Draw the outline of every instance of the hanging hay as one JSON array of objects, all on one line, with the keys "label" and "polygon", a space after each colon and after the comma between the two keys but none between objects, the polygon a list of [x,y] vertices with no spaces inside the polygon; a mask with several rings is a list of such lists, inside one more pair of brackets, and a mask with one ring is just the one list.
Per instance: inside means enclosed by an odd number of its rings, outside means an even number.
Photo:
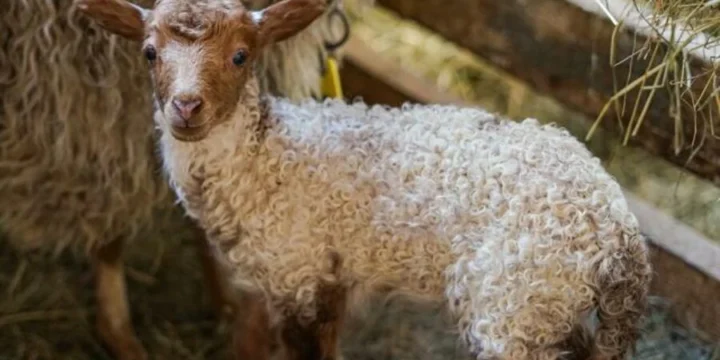
[{"label": "hanging hay", "polygon": [[[632,69],[640,59],[647,62],[640,76],[615,77],[615,93],[602,110],[587,135],[589,139],[605,115],[612,110],[621,116],[629,116],[627,122],[619,124],[623,135],[623,144],[627,144],[632,137],[636,136],[647,117],[648,111],[657,97],[667,97],[670,105],[668,115],[674,124],[672,146],[676,155],[689,149],[688,161],[699,152],[709,139],[720,140],[720,83],[718,79],[717,60],[720,55],[720,9],[716,0],[617,0],[613,1],[599,0],[589,0],[597,2],[606,16],[617,25],[613,40],[610,60],[613,67],[628,66]],[[614,51],[616,34],[626,26],[648,37],[641,41],[637,35],[631,56],[618,59]],[[627,100],[630,93],[638,94],[633,102]],[[582,6],[588,0],[571,0]]]},{"label": "hanging hay", "polygon": [[[637,7],[647,7],[653,10],[655,13],[665,15],[670,22],[665,28],[669,28],[673,21],[678,25],[682,25],[690,28],[689,35],[696,35],[701,32],[705,33],[708,37],[706,45],[711,46],[718,46],[718,36],[720,36],[720,1],[716,0],[634,0]],[[653,23],[658,24],[662,21],[659,17]]]}]

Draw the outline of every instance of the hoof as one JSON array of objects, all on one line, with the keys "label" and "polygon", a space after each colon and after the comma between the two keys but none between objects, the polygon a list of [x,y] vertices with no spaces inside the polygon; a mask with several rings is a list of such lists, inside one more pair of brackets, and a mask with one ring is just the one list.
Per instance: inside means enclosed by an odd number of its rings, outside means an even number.
[{"label": "hoof", "polygon": [[112,330],[107,326],[100,324],[98,328],[99,333],[103,341],[117,360],[148,360],[148,355],[142,344],[134,335],[130,329],[124,331]]},{"label": "hoof", "polygon": [[133,338],[134,339],[129,339],[127,344],[120,348],[119,348],[114,352],[118,360],[148,360],[148,355],[145,349],[137,339]]}]

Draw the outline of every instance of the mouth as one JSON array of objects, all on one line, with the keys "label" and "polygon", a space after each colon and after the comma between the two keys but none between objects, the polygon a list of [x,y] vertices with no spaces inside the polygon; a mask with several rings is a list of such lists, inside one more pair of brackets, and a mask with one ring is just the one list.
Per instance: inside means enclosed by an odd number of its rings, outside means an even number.
[{"label": "mouth", "polygon": [[170,128],[171,135],[176,139],[180,141],[187,142],[194,142],[202,140],[207,136],[211,128],[210,122],[204,122],[206,123],[195,125],[192,127],[177,126],[171,125]]}]

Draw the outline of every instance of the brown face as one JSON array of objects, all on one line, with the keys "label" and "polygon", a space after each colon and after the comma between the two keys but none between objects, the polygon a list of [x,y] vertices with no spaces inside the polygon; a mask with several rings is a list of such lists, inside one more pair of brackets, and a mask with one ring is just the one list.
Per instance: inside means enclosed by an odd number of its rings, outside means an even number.
[{"label": "brown face", "polygon": [[109,31],[127,38],[143,42],[142,50],[149,63],[161,116],[172,136],[181,141],[198,141],[205,138],[213,126],[228,120],[239,104],[241,94],[251,74],[254,57],[262,47],[274,42],[285,40],[307,27],[324,12],[326,0],[287,0],[281,1],[261,11],[246,11],[239,0],[158,0],[154,10],[143,9],[124,0],[76,0],[79,9]]},{"label": "brown face", "polygon": [[[195,141],[203,139],[214,125],[222,122],[230,117],[238,104],[241,92],[251,72],[253,57],[257,48],[257,33],[252,30],[254,26],[249,14],[241,9],[228,14],[223,12],[211,13],[204,13],[205,19],[193,19],[191,14],[181,22],[171,17],[158,17],[157,21],[150,21],[148,35],[143,44],[143,52],[149,62],[155,87],[155,95],[164,120],[175,138],[185,141]],[[212,25],[201,29],[189,27],[192,23],[203,23]]]}]

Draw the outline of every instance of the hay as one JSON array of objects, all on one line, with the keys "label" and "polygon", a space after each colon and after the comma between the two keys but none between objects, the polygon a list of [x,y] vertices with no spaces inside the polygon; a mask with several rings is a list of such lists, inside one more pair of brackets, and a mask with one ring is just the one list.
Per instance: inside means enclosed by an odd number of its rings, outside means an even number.
[{"label": "hay", "polygon": [[[647,6],[653,9],[657,13],[662,14],[673,20],[686,24],[696,31],[704,29],[705,33],[714,38],[720,37],[720,1],[714,0],[635,0],[639,6]],[[713,45],[716,44],[718,39],[713,39]]]},{"label": "hay", "polygon": [[[0,261],[4,269],[0,275],[0,359],[35,359],[112,360],[110,353],[103,347],[95,331],[95,315],[92,272],[89,264],[80,257],[73,257],[71,253],[64,253],[56,261],[40,254],[32,255],[17,253],[5,240],[0,240]],[[155,359],[215,359],[225,355],[224,329],[214,319],[209,300],[206,295],[191,233],[168,230],[153,234],[147,241],[137,243],[129,253],[129,293],[132,313],[139,335]],[[177,229],[185,229],[178,223]]]},{"label": "hay", "polygon": [[[620,6],[614,11],[599,1],[606,13],[614,13],[617,21],[616,33],[621,30],[626,19],[634,29],[648,36],[651,41],[635,41],[633,55],[627,58],[616,58],[614,51],[617,45],[613,36],[610,62],[614,67],[623,66],[633,67],[638,59],[649,60],[648,64],[641,75],[635,78],[615,78],[615,94],[605,105],[585,139],[590,138],[606,114],[612,110],[621,115],[629,115],[629,121],[621,124],[624,146],[633,137],[637,135],[653,102],[660,96],[668,96],[670,107],[668,115],[674,122],[673,149],[676,155],[689,149],[688,162],[704,145],[708,139],[720,140],[720,83],[717,77],[717,58],[720,54],[720,11],[716,0],[630,0],[626,9],[619,10]],[[704,71],[693,74],[693,65],[704,60]],[[627,98],[628,93],[637,93],[637,100],[631,104]],[[687,127],[693,127],[688,135]],[[619,4],[625,1],[613,1]]]}]

